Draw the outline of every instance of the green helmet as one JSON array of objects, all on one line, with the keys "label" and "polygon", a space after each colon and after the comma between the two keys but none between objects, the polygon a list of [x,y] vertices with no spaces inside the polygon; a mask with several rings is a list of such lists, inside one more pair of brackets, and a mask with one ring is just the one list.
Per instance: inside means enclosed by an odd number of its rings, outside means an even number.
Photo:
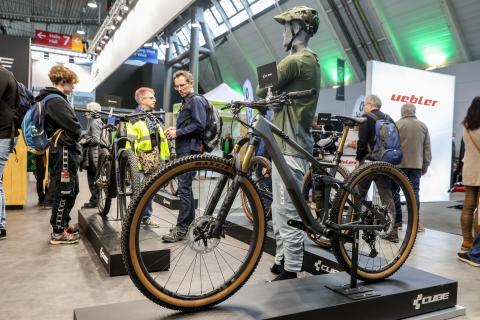
[{"label": "green helmet", "polygon": [[294,20],[301,21],[304,27],[304,29],[311,37],[317,32],[319,25],[319,20],[318,15],[316,10],[305,6],[296,6],[274,17],[276,21],[283,25]]}]

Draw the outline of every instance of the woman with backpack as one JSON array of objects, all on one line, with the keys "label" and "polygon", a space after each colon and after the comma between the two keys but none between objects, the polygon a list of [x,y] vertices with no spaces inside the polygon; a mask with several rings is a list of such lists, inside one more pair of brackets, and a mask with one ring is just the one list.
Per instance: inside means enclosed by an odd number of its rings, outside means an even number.
[{"label": "woman with backpack", "polygon": [[69,226],[70,212],[74,205],[79,189],[77,173],[80,161],[81,149],[79,142],[82,132],[80,124],[71,105],[66,98],[71,94],[79,80],[77,75],[71,70],[63,66],[58,65],[51,68],[48,75],[53,86],[42,89],[35,100],[40,103],[45,115],[44,122],[44,130],[51,141],[49,149],[49,163],[52,170],[53,188],[53,204],[50,222],[53,230],[50,239],[50,244],[68,244],[77,243],[80,238],[74,227]]},{"label": "woman with backpack", "polygon": [[[461,225],[463,240],[461,247],[461,251],[469,250],[472,246],[475,235],[480,231],[478,223],[474,224],[474,213],[477,208],[478,211],[480,196],[480,167],[478,163],[480,159],[480,96],[476,96],[473,100],[465,118],[463,122],[463,137],[465,145],[465,155],[463,159],[463,169],[462,174],[465,187],[465,199],[461,217]],[[472,229],[475,231],[472,236]]]}]

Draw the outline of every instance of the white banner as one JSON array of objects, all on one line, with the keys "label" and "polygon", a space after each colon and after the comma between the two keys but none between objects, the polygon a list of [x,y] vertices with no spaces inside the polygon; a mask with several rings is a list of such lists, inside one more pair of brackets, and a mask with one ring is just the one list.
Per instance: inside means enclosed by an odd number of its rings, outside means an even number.
[{"label": "white banner", "polygon": [[439,201],[449,201],[448,191],[450,183],[452,141],[454,103],[455,77],[451,76],[374,61],[368,61],[367,68],[366,94],[376,94],[382,101],[382,111],[388,114],[396,121],[401,118],[401,106],[408,101],[416,105],[416,117],[427,125],[430,135],[432,150],[432,161],[427,174],[422,177],[420,188],[420,202]]}]

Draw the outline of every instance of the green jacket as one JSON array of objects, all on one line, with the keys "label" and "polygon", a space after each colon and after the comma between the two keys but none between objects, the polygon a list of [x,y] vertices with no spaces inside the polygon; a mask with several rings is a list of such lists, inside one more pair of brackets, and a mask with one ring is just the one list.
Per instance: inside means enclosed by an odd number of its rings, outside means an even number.
[{"label": "green jacket", "polygon": [[[272,89],[279,93],[306,90],[313,88],[317,90],[317,94],[311,97],[293,100],[293,104],[274,114],[273,123],[285,132],[291,139],[296,141],[299,145],[308,151],[313,153],[313,145],[314,143],[311,131],[313,118],[316,110],[321,76],[317,55],[311,49],[306,49],[301,51],[287,56],[277,65],[278,72],[279,84]],[[276,137],[282,151],[285,155],[300,156],[297,152],[287,145],[280,139]],[[266,97],[267,89],[261,89],[257,87],[257,95],[261,97]]]}]

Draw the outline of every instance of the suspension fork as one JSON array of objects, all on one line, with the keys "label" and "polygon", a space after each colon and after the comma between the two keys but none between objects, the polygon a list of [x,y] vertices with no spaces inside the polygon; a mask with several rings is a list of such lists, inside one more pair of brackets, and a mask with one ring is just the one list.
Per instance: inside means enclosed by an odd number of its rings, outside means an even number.
[{"label": "suspension fork", "polygon": [[[214,225],[209,236],[219,238],[222,233],[223,226],[230,211],[241,184],[244,178],[248,173],[251,161],[254,155],[255,149],[259,142],[259,138],[254,136],[250,139],[244,159],[241,161],[235,161],[236,169],[236,174],[228,190],[225,198],[222,204]],[[217,187],[213,192],[217,191],[218,195],[215,192],[212,198],[217,197],[216,202],[211,201],[208,205],[209,211],[205,214],[211,214],[220,195],[221,190],[217,190]],[[222,182],[221,180],[217,185],[218,188]],[[223,188],[227,182],[223,182]],[[226,181],[229,178],[225,177],[224,178]]]}]

